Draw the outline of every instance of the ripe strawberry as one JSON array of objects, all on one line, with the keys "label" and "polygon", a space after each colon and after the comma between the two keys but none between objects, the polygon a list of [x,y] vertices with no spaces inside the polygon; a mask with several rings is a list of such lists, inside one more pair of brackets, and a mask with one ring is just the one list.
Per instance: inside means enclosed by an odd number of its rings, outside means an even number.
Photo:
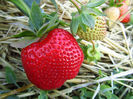
[{"label": "ripe strawberry", "polygon": [[95,40],[103,40],[107,32],[106,31],[106,22],[105,17],[101,16],[96,16],[95,25],[94,29],[90,28],[91,27],[86,27],[86,32],[85,32],[80,28],[78,29],[77,34],[79,37],[83,39],[88,41]]},{"label": "ripe strawberry", "polygon": [[29,80],[39,88],[45,90],[49,90],[58,88],[62,86],[67,79],[71,79],[75,77],[78,73],[81,65],[83,61],[84,57],[83,53],[81,49],[76,41],[70,33],[65,30],[61,29],[55,29],[51,31],[45,39],[38,42],[33,43],[22,50],[21,56],[23,65],[24,68],[28,78],[29,78]]},{"label": "ripe strawberry", "polygon": [[[128,6],[130,4],[130,0],[123,0],[122,2],[127,4]],[[118,1],[121,2],[121,0]],[[116,3],[116,0],[115,1]]]},{"label": "ripe strawberry", "polygon": [[[123,4],[120,8],[119,6],[120,12],[120,17],[124,15],[128,10],[128,6],[124,3],[121,4]],[[130,20],[130,14],[129,12],[121,22],[124,23],[128,23]]]}]

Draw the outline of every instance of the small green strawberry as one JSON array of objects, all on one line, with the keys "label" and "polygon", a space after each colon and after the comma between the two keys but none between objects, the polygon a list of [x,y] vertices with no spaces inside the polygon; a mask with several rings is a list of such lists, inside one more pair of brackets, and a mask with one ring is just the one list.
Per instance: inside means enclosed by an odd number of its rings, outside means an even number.
[{"label": "small green strawberry", "polygon": [[97,2],[92,2],[82,6],[81,8],[78,8],[78,12],[73,13],[72,16],[71,27],[70,27],[73,34],[73,35],[77,35],[76,34],[82,39],[87,40],[85,41],[99,40],[103,40],[106,35],[107,32],[106,31],[107,26],[106,23],[105,17],[104,17],[102,12],[97,9],[96,7],[104,3],[104,0],[100,0]]},{"label": "small green strawberry", "polygon": [[95,27],[94,28],[86,27],[86,32],[83,31],[82,28],[79,28],[77,32],[77,35],[81,38],[87,41],[96,40],[103,40],[106,35],[107,31],[106,33],[106,22],[105,17],[101,16],[97,16],[95,19],[96,23],[95,21]]}]

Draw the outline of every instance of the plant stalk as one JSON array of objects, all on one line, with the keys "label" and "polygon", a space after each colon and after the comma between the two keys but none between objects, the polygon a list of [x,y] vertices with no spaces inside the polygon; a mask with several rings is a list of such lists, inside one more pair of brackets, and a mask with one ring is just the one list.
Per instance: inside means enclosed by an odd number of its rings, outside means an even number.
[{"label": "plant stalk", "polygon": [[74,1],[76,0],[69,0],[77,9],[79,13],[81,12],[80,8],[77,3],[77,2]]}]

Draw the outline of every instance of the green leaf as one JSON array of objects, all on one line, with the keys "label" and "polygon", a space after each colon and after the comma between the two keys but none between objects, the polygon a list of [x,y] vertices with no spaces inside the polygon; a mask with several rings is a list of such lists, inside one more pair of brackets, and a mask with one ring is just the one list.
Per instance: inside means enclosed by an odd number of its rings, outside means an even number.
[{"label": "green leaf", "polygon": [[76,34],[80,23],[81,17],[82,16],[78,15],[76,16],[72,16],[72,20],[70,26],[71,32],[74,34]]},{"label": "green leaf", "polygon": [[4,99],[21,99],[17,96],[14,95],[10,96],[9,96]]},{"label": "green leaf", "polygon": [[51,1],[54,5],[56,9],[56,11],[58,11],[58,7],[55,0],[51,0]]},{"label": "green leaf", "polygon": [[19,87],[16,82],[16,76],[12,69],[9,67],[5,67],[6,77],[7,82],[9,83],[13,83],[18,87]]},{"label": "green leaf", "polygon": [[94,28],[95,24],[95,20],[93,16],[88,14],[84,12],[84,13],[81,14],[81,18],[83,23],[91,28]]},{"label": "green leaf", "polygon": [[15,4],[17,8],[18,6],[19,10],[21,10],[25,15],[29,16],[30,12],[30,9],[27,5],[23,0],[7,0]]},{"label": "green leaf", "polygon": [[38,5],[40,4],[40,0],[24,0],[24,1],[30,9],[32,7],[32,3],[35,1]]},{"label": "green leaf", "polygon": [[109,0],[109,6],[114,6],[115,3],[114,0]]},{"label": "green leaf", "polygon": [[81,29],[85,32],[86,32],[86,25],[81,22],[80,25]]},{"label": "green leaf", "polygon": [[88,2],[87,7],[91,8],[100,6],[101,5],[104,3],[105,3],[106,0],[95,0],[95,2],[89,3]]},{"label": "green leaf", "polygon": [[87,53],[88,46],[82,45],[80,45],[80,46],[83,51],[84,55],[84,59],[87,59],[88,56]]},{"label": "green leaf", "polygon": [[[103,85],[105,84],[101,85],[100,89],[101,88],[100,92],[103,92],[101,93],[105,95],[107,99],[119,99],[116,95],[112,94],[111,90],[113,89],[110,87],[111,86],[105,85]],[[114,89],[116,88],[112,88]]]},{"label": "green leaf", "polygon": [[39,94],[38,99],[48,99],[47,93],[49,92],[45,91],[40,91],[40,96]]},{"label": "green leaf", "polygon": [[35,32],[37,32],[43,24],[43,18],[41,12],[41,11],[38,4],[34,1],[32,5],[30,16],[29,18],[31,19],[29,21],[31,22],[29,22],[32,28],[34,28]]},{"label": "green leaf", "polygon": [[18,34],[14,35],[12,36],[16,38],[23,37],[35,37],[36,35],[35,36],[34,32],[26,30],[27,31],[24,31]]},{"label": "green leaf", "polygon": [[130,17],[130,24],[132,24],[133,26],[133,14],[131,14]]},{"label": "green leaf", "polygon": [[105,16],[105,14],[96,8],[93,8],[92,10],[94,14],[98,15],[99,16]]},{"label": "green leaf", "polygon": [[55,16],[51,18],[51,19],[46,25],[42,26],[38,33],[37,32],[38,36],[39,37],[40,37],[44,34],[50,31],[58,26],[59,22],[59,20],[57,14]]}]

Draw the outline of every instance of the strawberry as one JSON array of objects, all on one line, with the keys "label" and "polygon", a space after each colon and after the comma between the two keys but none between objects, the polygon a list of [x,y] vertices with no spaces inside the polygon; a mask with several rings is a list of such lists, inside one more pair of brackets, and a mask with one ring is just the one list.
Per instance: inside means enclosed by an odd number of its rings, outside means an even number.
[{"label": "strawberry", "polygon": [[[121,4],[123,4],[120,8],[119,6],[120,12],[120,17],[124,15],[128,10],[128,8],[127,4],[123,3]],[[130,20],[130,14],[129,12],[121,22],[124,23],[128,23]]]},{"label": "strawberry", "polygon": [[[120,11],[118,7],[110,7],[108,8],[104,12],[106,15],[111,21],[108,22],[109,23],[108,25],[111,26],[113,24],[113,22],[115,22],[119,18],[120,15]],[[112,22],[112,21],[114,21]]]},{"label": "strawberry", "polygon": [[[128,6],[130,4],[130,0],[122,0],[124,1],[120,0],[119,1],[120,4],[122,2],[127,4]],[[115,1],[116,3],[116,0]]]},{"label": "strawberry", "polygon": [[21,53],[21,57],[23,66],[29,80],[39,88],[45,90],[49,90],[58,88],[62,86],[66,80],[74,78],[78,73],[81,65],[83,61],[84,57],[83,53],[77,42],[71,34],[65,30],[57,28],[49,32],[49,33],[46,38],[42,40],[31,44],[23,49]]},{"label": "strawberry", "polygon": [[80,28],[78,29],[77,34],[79,37],[83,39],[88,41],[95,40],[103,40],[103,39],[105,36],[107,32],[106,31],[106,22],[105,17],[101,16],[96,16],[95,25],[94,29],[90,28],[91,27],[86,27],[86,32],[85,32]]}]

